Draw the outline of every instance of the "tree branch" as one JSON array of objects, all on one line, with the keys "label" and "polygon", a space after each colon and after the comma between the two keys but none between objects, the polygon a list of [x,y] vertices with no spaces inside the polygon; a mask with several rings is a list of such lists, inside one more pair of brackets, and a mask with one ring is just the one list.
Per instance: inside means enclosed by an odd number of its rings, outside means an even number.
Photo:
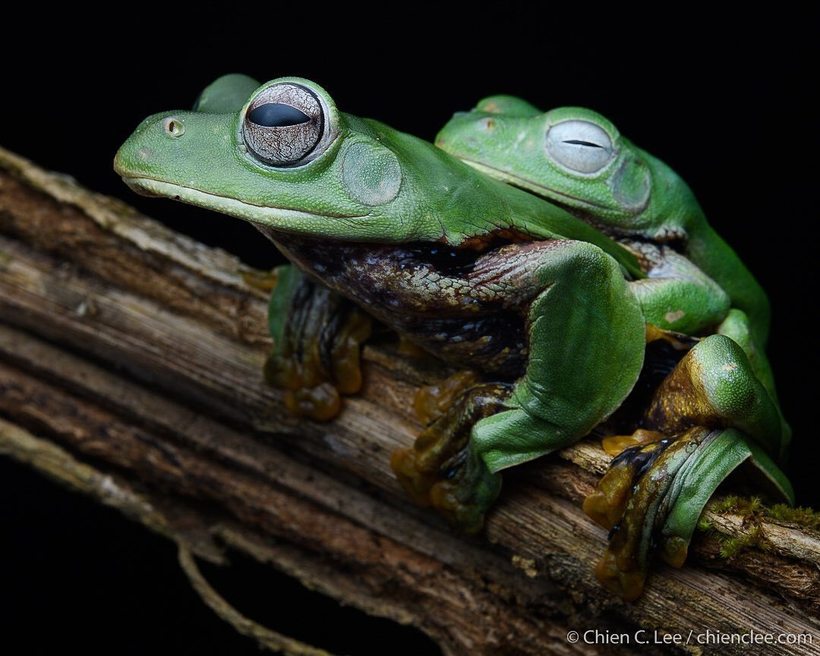
[{"label": "tree branch", "polygon": [[[681,571],[659,566],[640,602],[629,604],[613,598],[595,582],[591,571],[605,544],[605,533],[582,514],[580,504],[609,460],[592,440],[508,473],[500,502],[489,518],[485,536],[471,539],[453,533],[436,517],[407,503],[387,465],[395,447],[410,445],[417,430],[410,403],[417,386],[437,381],[448,372],[434,363],[402,357],[388,338],[365,348],[365,385],[361,394],[347,400],[344,412],[329,425],[297,420],[285,412],[280,395],[261,381],[261,366],[270,343],[266,333],[264,294],[245,282],[255,274],[227,253],[206,247],[141,216],[118,201],[93,194],[0,149],[0,417],[0,451],[120,509],[179,543],[183,553],[222,563],[224,549],[237,549],[300,579],[304,584],[371,613],[417,626],[435,639],[447,654],[611,653],[618,647],[566,642],[567,631],[593,629],[633,633],[637,628],[684,635],[706,631],[812,634],[815,646],[734,644],[707,647],[706,652],[788,654],[820,649],[820,538],[815,530],[752,509],[707,510],[688,563]],[[680,648],[653,646],[661,654]]]}]

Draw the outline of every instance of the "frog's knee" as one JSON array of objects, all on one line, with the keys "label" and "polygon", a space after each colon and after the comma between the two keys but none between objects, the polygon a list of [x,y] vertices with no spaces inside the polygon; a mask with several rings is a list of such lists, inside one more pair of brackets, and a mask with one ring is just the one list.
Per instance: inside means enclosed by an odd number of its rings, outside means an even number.
[{"label": "frog's knee", "polygon": [[752,411],[759,398],[759,389],[747,357],[742,348],[732,339],[724,335],[711,335],[698,344],[690,353],[692,359],[696,382],[700,386],[713,407],[722,415],[727,416],[743,415]]}]

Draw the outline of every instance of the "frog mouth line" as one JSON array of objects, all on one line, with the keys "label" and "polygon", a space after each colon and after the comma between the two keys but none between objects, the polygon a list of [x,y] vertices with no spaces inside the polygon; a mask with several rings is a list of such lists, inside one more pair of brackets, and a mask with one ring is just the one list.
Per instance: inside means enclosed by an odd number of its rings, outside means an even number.
[{"label": "frog mouth line", "polygon": [[222,213],[268,227],[274,227],[283,222],[301,222],[319,217],[333,219],[349,220],[366,218],[368,214],[360,215],[332,214],[333,213],[315,214],[293,209],[257,205],[213,194],[196,189],[145,177],[123,176],[123,180],[132,190],[141,195],[151,197],[169,198]]},{"label": "frog mouth line", "polygon": [[500,178],[506,183],[532,193],[552,197],[559,202],[563,201],[568,205],[578,204],[582,206],[611,211],[611,207],[603,204],[591,202],[586,199],[579,198],[533,182],[504,170],[469,159],[459,157],[462,161],[479,171],[495,178]]}]

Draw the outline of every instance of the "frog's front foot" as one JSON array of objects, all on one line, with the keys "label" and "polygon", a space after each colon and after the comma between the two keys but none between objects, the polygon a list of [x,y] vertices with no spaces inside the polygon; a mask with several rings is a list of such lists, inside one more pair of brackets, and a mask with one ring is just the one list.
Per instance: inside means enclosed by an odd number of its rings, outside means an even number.
[{"label": "frog's front foot", "polygon": [[304,416],[320,421],[332,419],[341,410],[341,395],[356,393],[361,387],[360,351],[362,343],[370,336],[372,320],[354,304],[309,278],[290,264],[276,269],[276,282],[269,305],[269,328],[274,341],[274,350],[265,363],[264,374],[268,383],[284,391],[284,403],[289,411],[298,416]]},{"label": "frog's front foot", "polygon": [[436,386],[421,389],[417,396],[415,406],[420,419],[428,424],[418,437],[413,447],[395,450],[391,459],[391,466],[402,486],[417,503],[434,507],[450,522],[466,532],[474,533],[482,528],[486,512],[499,494],[502,475],[491,473],[472,445],[471,432],[476,422],[497,412],[509,394],[510,386],[505,384],[479,383],[474,375],[467,373],[458,373]]}]

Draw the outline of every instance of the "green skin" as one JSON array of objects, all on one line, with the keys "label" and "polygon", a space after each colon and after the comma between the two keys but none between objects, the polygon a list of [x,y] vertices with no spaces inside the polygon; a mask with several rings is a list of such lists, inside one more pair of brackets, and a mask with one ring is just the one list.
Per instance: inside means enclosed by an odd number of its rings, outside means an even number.
[{"label": "green skin", "polygon": [[[300,78],[280,78],[256,88],[253,79],[227,75],[202,92],[195,112],[167,112],[146,118],[116,154],[115,169],[136,192],[176,199],[249,221],[274,241],[292,262],[331,289],[348,298],[426,350],[454,364],[481,371],[490,380],[510,381],[497,409],[472,424],[462,467],[460,497],[465,509],[452,519],[473,528],[498,494],[501,469],[528,461],[578,440],[620,406],[633,387],[643,364],[646,327],[642,306],[627,280],[644,278],[632,252],[557,205],[486,176],[426,142],[374,121],[340,113],[323,88]],[[509,344],[512,327],[497,317],[519,317],[528,349],[523,362],[521,345]],[[301,116],[280,109],[283,104],[301,110]]]},{"label": "green skin", "polygon": [[724,314],[728,308],[722,294],[728,295],[731,307],[740,309],[748,315],[754,340],[764,347],[769,331],[769,302],[761,287],[731,248],[712,230],[688,185],[664,163],[624,139],[612,123],[598,113],[582,108],[558,108],[544,113],[523,100],[508,96],[487,97],[471,112],[456,114],[437,136],[435,144],[487,174],[563,205],[614,237],[647,241],[657,245],[683,243],[682,253],[691,263],[685,274],[697,276],[701,270],[708,278],[698,282],[706,287],[714,280],[720,291],[706,289],[700,296],[695,289],[687,289],[674,299],[674,288],[666,292],[678,318],[667,323],[660,317],[657,325],[692,334],[713,318],[713,313]]},{"label": "green skin", "polygon": [[[509,96],[494,96],[481,101],[473,111],[457,114],[438,134],[435,144],[484,173],[559,204],[641,254],[647,278],[629,283],[649,324],[689,334],[717,333],[705,338],[690,351],[701,374],[700,381],[715,412],[776,457],[783,457],[791,432],[779,411],[772,374],[763,349],[769,326],[769,305],[765,294],[735,253],[709,226],[689,187],[668,166],[626,140],[605,117],[583,108],[559,108],[544,113],[522,99]],[[669,515],[665,533],[689,539],[704,504],[720,483],[741,463],[749,459],[770,478],[780,480],[776,487],[791,501],[791,490],[781,473],[756,446],[745,444],[736,431],[727,431],[695,457],[690,458],[688,488],[689,501],[676,503]],[[671,242],[683,243],[679,252],[666,245]],[[654,521],[653,513],[646,513],[646,522]]]},{"label": "green skin", "polygon": [[[522,99],[509,96],[494,96],[482,100],[472,112],[456,114],[437,136],[436,145],[485,173],[566,207],[641,255],[647,277],[630,284],[648,323],[664,329],[695,335],[714,332],[729,337],[743,348],[752,369],[744,386],[754,387],[754,380],[760,381],[768,392],[759,403],[778,405],[771,370],[763,349],[769,328],[769,302],[759,284],[730,247],[712,230],[689,187],[668,166],[623,138],[609,120],[593,111],[581,108],[559,108],[543,113]],[[779,456],[787,446],[791,431],[781,417],[779,430],[766,425],[750,432],[763,441],[776,443],[771,451]],[[714,358],[716,338],[708,338],[696,348],[706,371],[719,369],[723,364]],[[682,254],[666,245],[670,241],[683,242]],[[729,399],[715,398],[715,406],[732,405]]]},{"label": "green skin", "polygon": [[[448,353],[445,339],[408,332],[407,324],[419,314],[428,319],[446,315],[459,325],[490,310],[524,310],[528,315],[530,354],[525,373],[517,380],[504,410],[474,425],[472,444],[492,473],[540,456],[575,441],[616,409],[630,391],[642,366],[645,328],[642,314],[624,279],[623,271],[638,272],[634,258],[617,244],[562,209],[482,175],[428,143],[374,121],[339,113],[323,88],[300,78],[284,78],[264,84],[255,95],[272,86],[286,84],[309,88],[322,105],[325,126],[323,151],[304,164],[277,167],[266,164],[243,141],[248,103],[236,113],[210,114],[201,100],[197,112],[169,112],[147,118],[116,154],[115,169],[133,189],[145,194],[173,198],[247,220],[269,235],[294,262],[430,351],[454,363],[474,367],[471,356]],[[399,283],[372,276],[358,289],[353,278],[370,273],[362,270],[336,272],[336,279],[323,274],[324,263],[310,261],[315,249],[332,244],[339,253],[365,253],[385,261],[405,243],[457,248],[473,238],[482,239],[504,230],[530,237],[526,248],[507,247],[502,258],[494,248],[478,255],[480,274],[465,278],[422,262],[412,263]],[[371,286],[386,294],[401,286],[400,305],[382,300]],[[567,350],[576,354],[571,363],[564,357]]]}]

